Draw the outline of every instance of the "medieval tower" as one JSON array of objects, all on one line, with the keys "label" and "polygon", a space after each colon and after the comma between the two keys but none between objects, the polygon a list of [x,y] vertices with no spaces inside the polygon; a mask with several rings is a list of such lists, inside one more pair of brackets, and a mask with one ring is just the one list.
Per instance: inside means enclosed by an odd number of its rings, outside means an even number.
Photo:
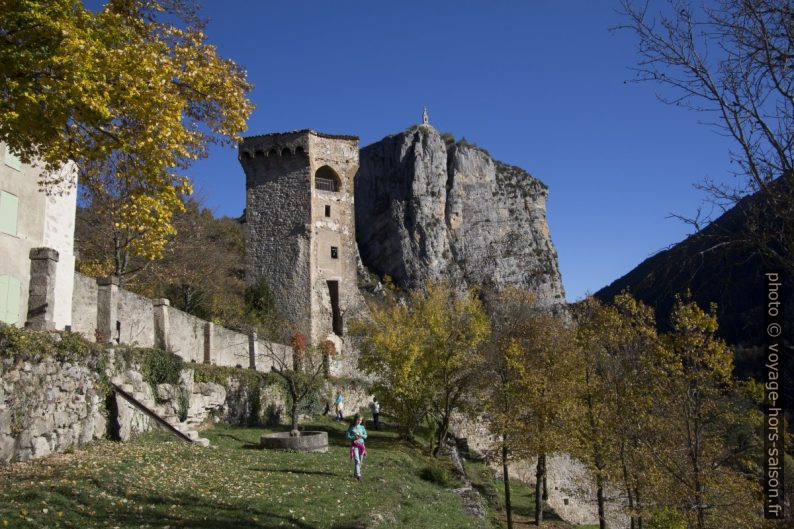
[{"label": "medieval tower", "polygon": [[329,338],[340,348],[345,326],[345,315],[357,294],[357,260],[353,196],[354,178],[359,166],[358,137],[317,133],[311,129],[292,132],[270,134],[245,138],[239,147],[239,158],[246,175],[246,247],[247,283],[252,286],[262,279],[266,280],[273,293],[281,316],[296,329],[304,333],[314,345]]}]

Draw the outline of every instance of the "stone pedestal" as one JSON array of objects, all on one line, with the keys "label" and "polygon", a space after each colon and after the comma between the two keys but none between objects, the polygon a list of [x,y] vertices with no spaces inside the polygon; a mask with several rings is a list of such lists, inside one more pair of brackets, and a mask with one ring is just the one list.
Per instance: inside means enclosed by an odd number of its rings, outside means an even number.
[{"label": "stone pedestal", "polygon": [[203,362],[206,364],[211,364],[213,347],[214,328],[214,324],[211,322],[206,322],[204,326],[204,353]]},{"label": "stone pedestal", "polygon": [[119,335],[119,329],[117,331],[119,295],[119,280],[117,276],[108,276],[97,279],[98,290],[97,299],[97,341],[101,343],[113,342],[118,343]]},{"label": "stone pedestal", "polygon": [[257,369],[256,360],[258,352],[258,335],[256,331],[251,331],[248,336],[249,340],[249,369]]},{"label": "stone pedestal", "polygon": [[41,247],[31,249],[29,256],[31,262],[30,269],[30,277],[27,316],[25,326],[30,328],[42,330],[55,328],[53,315],[54,309],[55,282],[59,255],[55,249]]},{"label": "stone pedestal", "polygon": [[155,337],[155,346],[168,351],[170,347],[169,338],[168,340],[170,330],[168,309],[169,311],[170,301],[165,298],[160,298],[153,300]]}]

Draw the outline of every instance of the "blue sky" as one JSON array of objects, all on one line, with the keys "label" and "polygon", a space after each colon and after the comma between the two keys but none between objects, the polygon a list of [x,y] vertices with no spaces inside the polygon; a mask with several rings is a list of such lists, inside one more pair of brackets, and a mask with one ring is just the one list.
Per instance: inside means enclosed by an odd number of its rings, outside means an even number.
[{"label": "blue sky", "polygon": [[[431,124],[488,149],[494,158],[522,167],[549,186],[548,220],[569,302],[610,283],[654,253],[682,239],[691,229],[677,220],[666,218],[671,212],[693,215],[705,196],[691,186],[706,177],[729,182],[728,141],[697,121],[706,117],[658,102],[655,85],[628,83],[636,60],[634,36],[626,32],[611,33],[609,28],[620,23],[617,1],[471,1],[401,2],[303,1],[284,2],[228,0],[206,2],[202,14],[210,20],[206,32],[221,54],[244,66],[256,87],[250,95],[257,107],[249,122],[248,135],[308,128],[324,132],[358,135],[363,146],[420,121],[423,104],[428,106]],[[245,204],[244,176],[233,149],[213,149],[208,159],[197,162],[190,171],[200,195],[217,215],[240,216]]]}]

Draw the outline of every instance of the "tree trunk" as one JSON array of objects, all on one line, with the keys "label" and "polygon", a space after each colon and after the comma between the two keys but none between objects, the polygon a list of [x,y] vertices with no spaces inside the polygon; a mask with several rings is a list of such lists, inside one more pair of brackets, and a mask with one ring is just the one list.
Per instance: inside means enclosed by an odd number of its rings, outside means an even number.
[{"label": "tree trunk", "polygon": [[505,500],[505,508],[507,520],[507,529],[513,529],[512,514],[511,493],[509,480],[508,459],[507,438],[507,434],[502,434],[502,455],[503,477]]},{"label": "tree trunk", "polygon": [[437,434],[437,444],[433,453],[434,456],[437,456],[446,442],[446,438],[449,428],[449,414],[445,413],[439,426]]},{"label": "tree trunk", "polygon": [[599,519],[599,529],[607,529],[605,517],[605,510],[604,487],[604,481],[599,469],[597,476],[596,474],[597,492],[598,513]]},{"label": "tree trunk", "polygon": [[543,519],[543,482],[545,481],[546,463],[546,458],[545,454],[539,454],[536,466],[535,506],[535,523],[537,527],[541,526]]},{"label": "tree trunk", "polygon": [[290,393],[291,399],[291,430],[298,430],[298,413],[299,397],[297,389],[295,382],[292,378],[288,378],[288,385]]},{"label": "tree trunk", "polygon": [[542,498],[544,502],[548,502],[548,494],[547,473],[545,467],[545,462],[544,464],[544,468],[543,487],[543,494]]},{"label": "tree trunk", "polygon": [[630,516],[630,529],[637,529],[636,524],[636,519],[634,507],[635,507],[631,484],[629,476],[628,469],[625,457],[625,442],[621,442],[620,451],[620,456],[622,468],[625,489],[626,491]]}]

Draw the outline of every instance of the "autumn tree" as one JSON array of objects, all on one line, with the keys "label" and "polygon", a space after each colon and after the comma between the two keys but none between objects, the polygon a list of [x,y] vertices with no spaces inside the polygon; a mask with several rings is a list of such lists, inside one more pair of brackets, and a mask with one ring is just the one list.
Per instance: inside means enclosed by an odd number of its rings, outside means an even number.
[{"label": "autumn tree", "polygon": [[624,292],[616,297],[612,305],[606,305],[593,298],[587,298],[575,307],[579,361],[574,372],[577,379],[578,420],[571,423],[570,431],[575,441],[574,451],[593,471],[596,483],[596,497],[600,528],[606,527],[606,486],[608,482],[621,484],[627,501],[631,528],[636,529],[642,527],[642,507],[647,501],[647,484],[654,480],[652,468],[646,462],[644,450],[651,438],[648,423],[653,404],[649,387],[653,369],[661,347],[653,311]]},{"label": "autumn tree", "polygon": [[470,390],[475,372],[473,359],[477,350],[489,335],[489,322],[480,302],[470,292],[459,294],[448,283],[431,283],[420,289],[413,291],[403,300],[393,298],[381,306],[372,306],[370,318],[353,322],[350,330],[358,339],[360,347],[359,367],[364,371],[378,377],[373,390],[381,397],[383,405],[395,415],[403,430],[403,435],[410,438],[425,417],[431,417],[437,427],[437,450],[444,445],[453,412],[461,410],[467,403],[466,394]]},{"label": "autumn tree", "polygon": [[[233,144],[238,140],[253,107],[245,95],[251,88],[242,69],[230,60],[219,57],[215,47],[209,44],[190,0],[110,0],[100,11],[90,11],[78,0],[0,0],[0,138],[25,162],[39,164],[44,171],[42,185],[50,190],[56,185],[59,166],[72,159],[79,165],[81,182],[89,200],[105,200],[125,251],[152,258],[161,257],[167,238],[174,233],[172,216],[183,209],[182,197],[191,193],[191,185],[182,172],[195,160],[206,155],[209,144]],[[122,257],[116,267],[124,269]]]},{"label": "autumn tree", "polygon": [[[327,345],[312,346],[304,335],[298,332],[293,334],[288,340],[289,346],[268,342],[259,353],[261,359],[271,364],[271,372],[284,381],[289,397],[289,411],[292,431],[298,431],[298,426],[300,409],[312,393],[320,391],[325,375],[325,368],[324,355],[329,353],[329,349]],[[336,355],[334,348],[330,353]]]},{"label": "autumn tree", "polygon": [[688,526],[700,529],[714,529],[726,527],[748,528],[760,526],[760,488],[756,478],[757,464],[751,463],[758,453],[757,424],[761,423],[760,413],[754,403],[740,394],[732,378],[733,364],[732,352],[723,341],[715,336],[718,327],[714,306],[706,313],[695,303],[685,298],[678,300],[671,314],[672,331],[664,337],[665,345],[658,360],[659,372],[654,378],[654,412],[649,426],[655,433],[655,442],[648,445],[648,453],[659,470],[656,497],[681,514]]},{"label": "autumn tree", "polygon": [[546,475],[546,455],[564,448],[565,420],[570,411],[574,380],[571,375],[575,363],[573,334],[563,320],[549,311],[539,308],[532,293],[510,289],[500,292],[486,296],[486,308],[491,317],[492,334],[485,347],[481,348],[479,372],[482,409],[490,430],[498,439],[496,444],[497,456],[501,463],[508,527],[513,525],[510,487],[509,464],[510,460],[536,457],[535,522],[537,526],[542,525],[544,490]]},{"label": "autumn tree", "polygon": [[[703,121],[734,141],[735,148],[729,153],[740,183],[735,187],[719,185],[707,180],[701,186],[722,209],[736,205],[746,227],[743,231],[724,234],[712,232],[715,247],[730,244],[750,248],[790,273],[794,271],[794,101],[794,8],[789,0],[719,0],[694,7],[692,3],[680,0],[669,0],[667,9],[651,10],[648,3],[622,0],[626,22],[622,27],[635,34],[638,40],[637,81],[651,81],[666,88],[659,96],[663,102],[692,109],[703,116]],[[686,219],[699,230],[706,222],[698,217]],[[757,201],[741,201],[744,196],[757,192]]]}]

